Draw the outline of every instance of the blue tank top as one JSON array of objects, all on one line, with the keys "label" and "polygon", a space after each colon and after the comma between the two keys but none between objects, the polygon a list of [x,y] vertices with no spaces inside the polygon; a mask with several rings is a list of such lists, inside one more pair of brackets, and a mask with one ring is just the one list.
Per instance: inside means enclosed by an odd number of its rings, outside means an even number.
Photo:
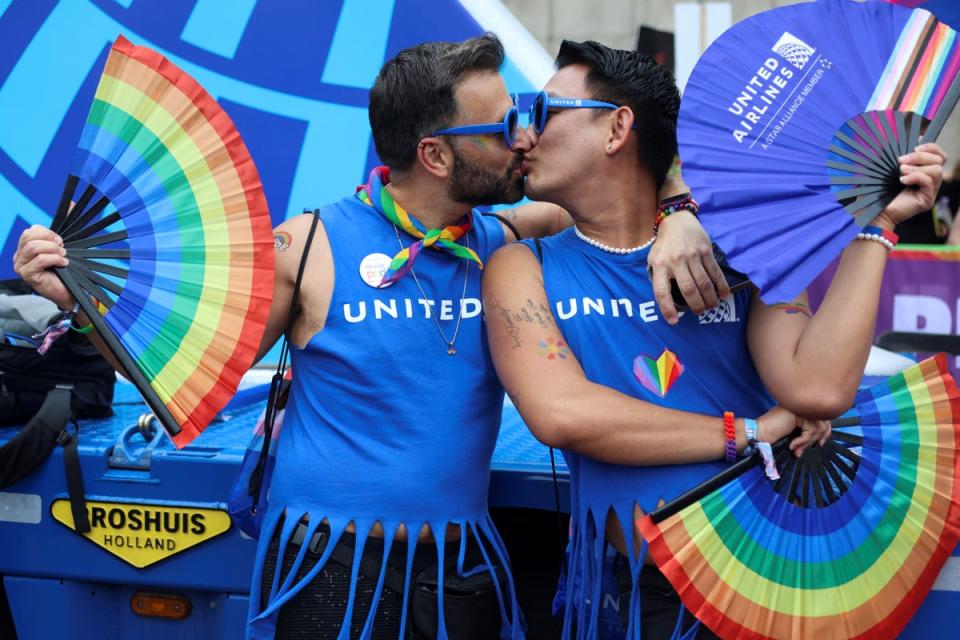
[{"label": "blue tank top", "polygon": [[[660,315],[647,272],[648,249],[625,255],[608,253],[579,240],[572,228],[541,241],[544,289],[564,339],[578,359],[588,379],[634,397],[669,408],[717,416],[717,440],[723,441],[722,412],[731,410],[739,417],[758,417],[774,404],[760,379],[747,348],[745,332],[751,293],[743,289],[701,316],[687,312],[671,327]],[[570,451],[563,451],[571,474],[572,542],[566,585],[582,585],[567,603],[565,621],[566,634],[575,626],[578,638],[597,637],[597,611],[573,626],[571,619],[573,610],[584,616],[590,601],[600,603],[606,515],[612,508],[623,525],[635,583],[646,550],[634,548],[632,530],[635,503],[646,513],[727,468],[723,462],[641,467],[607,464]],[[639,602],[635,593],[631,599],[631,623],[639,621]],[[629,632],[639,637],[639,624],[633,624]],[[524,241],[536,253],[533,241]]]},{"label": "blue tank top", "polygon": [[[427,523],[434,533],[441,558],[448,524],[460,525],[462,547],[474,535],[489,564],[508,569],[506,553],[487,510],[490,465],[500,423],[504,395],[491,362],[482,319],[479,269],[475,263],[427,248],[418,256],[412,273],[383,289],[375,288],[386,260],[416,240],[394,226],[378,211],[352,196],[321,209],[321,216],[332,251],[335,282],[325,326],[302,350],[292,347],[293,384],[279,441],[267,512],[258,547],[248,635],[272,639],[277,610],[317,574],[349,522],[355,524],[358,550],[374,523],[383,524],[387,554],[398,526],[403,523],[412,537]],[[324,518],[331,528],[330,541],[310,576],[294,584],[273,585],[269,601],[261,604],[258,592],[267,546],[282,515],[281,549],[303,515],[309,518],[307,541]],[[505,241],[499,221],[474,213],[472,229],[460,240],[484,261]],[[509,593],[501,594],[503,625],[507,638],[522,637],[511,577]],[[450,341],[455,336],[456,355],[451,355],[434,319]],[[440,637],[444,637],[442,588],[439,594]],[[350,620],[354,597],[352,588],[345,620]],[[408,578],[413,556],[407,560]]]}]

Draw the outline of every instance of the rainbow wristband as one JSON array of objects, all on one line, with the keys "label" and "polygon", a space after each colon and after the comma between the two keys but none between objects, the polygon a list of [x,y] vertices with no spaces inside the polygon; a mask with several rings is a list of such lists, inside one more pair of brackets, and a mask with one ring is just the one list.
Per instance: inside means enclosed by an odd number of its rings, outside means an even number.
[{"label": "rainbow wristband", "polygon": [[888,250],[892,250],[899,241],[899,236],[893,232],[876,226],[871,225],[863,228],[857,235],[857,239],[864,240],[869,240],[877,242],[885,246]]},{"label": "rainbow wristband", "polygon": [[725,437],[725,458],[726,462],[731,463],[735,462],[737,458],[735,419],[733,412],[725,411],[723,414],[723,418]]},{"label": "rainbow wristband", "polygon": [[656,231],[663,219],[678,211],[685,210],[689,211],[696,217],[699,212],[699,206],[690,193],[686,192],[666,199],[661,202],[658,207],[658,213],[654,225]]},{"label": "rainbow wristband", "polygon": [[90,333],[93,329],[93,323],[89,322],[87,325],[80,327],[75,324],[76,317],[71,319],[70,328],[73,331],[77,333],[84,334]]}]

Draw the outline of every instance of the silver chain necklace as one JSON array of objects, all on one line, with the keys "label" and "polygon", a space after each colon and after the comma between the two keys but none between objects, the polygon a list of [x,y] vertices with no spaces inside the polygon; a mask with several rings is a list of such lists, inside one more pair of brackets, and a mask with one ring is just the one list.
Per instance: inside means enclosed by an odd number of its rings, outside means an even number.
[{"label": "silver chain necklace", "polygon": [[[431,313],[428,306],[428,311],[433,319],[436,327],[442,339],[447,346],[447,351],[448,355],[453,356],[457,354],[455,343],[460,329],[464,304],[464,300],[467,287],[470,263],[466,260],[462,260],[464,268],[464,279],[463,288],[459,303],[459,309],[455,327],[452,338],[448,339],[439,322],[439,307],[436,313]],[[410,273],[425,302],[428,298],[412,266],[411,265]],[[395,233],[398,244],[401,250],[405,248],[400,238],[398,227],[394,224]],[[464,236],[464,246],[469,249],[469,241],[468,237]]]}]

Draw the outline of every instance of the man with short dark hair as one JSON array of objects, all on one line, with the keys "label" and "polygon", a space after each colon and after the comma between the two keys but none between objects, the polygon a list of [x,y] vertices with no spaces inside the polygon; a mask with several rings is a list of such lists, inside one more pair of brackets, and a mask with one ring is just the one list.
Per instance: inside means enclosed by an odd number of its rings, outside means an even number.
[{"label": "man with short dark hair", "polygon": [[[290,335],[295,376],[285,417],[253,579],[248,636],[256,638],[399,638],[404,630],[415,638],[520,638],[524,633],[505,551],[486,508],[490,463],[499,427],[503,397],[483,336],[479,283],[481,264],[508,238],[549,234],[569,224],[567,215],[556,205],[534,204],[504,214],[512,227],[473,211],[475,205],[518,201],[523,195],[522,155],[530,146],[530,134],[517,126],[518,112],[498,72],[505,54],[497,37],[488,35],[458,43],[430,42],[407,49],[385,63],[370,94],[370,119],[377,151],[387,166],[376,168],[360,191],[323,208],[309,250],[299,312]],[[272,306],[259,354],[266,353],[286,327],[294,282],[314,218],[305,214],[288,220],[275,229],[276,279]],[[74,303],[48,267],[65,265],[58,237],[36,227],[22,234],[16,261],[18,272],[38,291],[67,309]],[[690,249],[710,245],[695,220],[678,220],[674,255],[698,254]]]},{"label": "man with short dark hair", "polygon": [[[651,245],[657,237],[657,193],[677,148],[675,131],[680,99],[671,75],[646,55],[564,40],[557,58],[557,70],[535,105],[531,133],[533,146],[525,153],[526,192],[530,197],[559,204],[571,214],[575,226],[538,243],[524,241],[499,250],[484,271],[483,294],[491,352],[500,378],[531,431],[546,444],[564,449],[571,477],[572,537],[566,594],[565,631],[579,638],[596,638],[603,600],[603,562],[608,544],[618,550],[622,595],[619,606],[630,637],[669,638],[688,631],[678,597],[662,574],[644,558],[646,548],[634,526],[635,518],[717,474],[745,448],[748,435],[772,443],[802,429],[789,445],[797,455],[829,436],[828,420],[850,407],[869,352],[889,239],[883,230],[929,207],[941,179],[944,154],[935,144],[925,144],[900,159],[905,189],[846,250],[826,298],[814,316],[804,294],[787,304],[767,306],[747,287],[734,292],[709,314],[687,313],[677,321],[656,314],[654,288],[646,275]],[[515,314],[526,307],[538,309],[538,321],[512,321]]]}]

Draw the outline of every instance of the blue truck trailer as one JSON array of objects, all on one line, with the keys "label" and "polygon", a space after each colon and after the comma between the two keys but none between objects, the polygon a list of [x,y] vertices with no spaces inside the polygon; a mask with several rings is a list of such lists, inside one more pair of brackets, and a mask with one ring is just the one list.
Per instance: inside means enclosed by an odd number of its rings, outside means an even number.
[{"label": "blue truck trailer", "polygon": [[[91,530],[86,536],[73,531],[62,450],[59,446],[41,467],[19,482],[0,491],[0,639],[39,640],[68,637],[114,640],[242,638],[256,541],[241,534],[231,523],[226,510],[226,498],[264,403],[267,372],[254,370],[247,378],[248,387],[195,442],[177,451],[164,433],[143,425],[148,410],[131,385],[118,380],[112,418],[79,421],[79,450]],[[549,613],[562,551],[562,523],[558,523],[556,510],[567,512],[568,477],[560,455],[556,457],[556,485],[550,451],[531,436],[513,407],[507,402],[492,467],[489,502],[511,554],[532,638],[557,638],[557,622]],[[957,638],[951,615],[960,605],[960,550],[955,550],[923,605],[901,637],[922,640]],[[0,447],[18,432],[17,426],[0,429]],[[605,606],[620,606],[614,598],[605,600]]]},{"label": "blue truck trailer", "polygon": [[[233,402],[203,434],[187,447],[177,451],[165,434],[140,420],[149,411],[130,384],[118,380],[112,418],[79,420],[78,444],[91,531],[83,536],[73,529],[61,446],[34,473],[0,492],[0,571],[8,619],[0,612],[0,638],[43,639],[70,637],[105,639],[213,639],[242,637],[256,542],[231,525],[225,502],[256,422],[265,404],[266,386],[257,384],[239,393],[249,401]],[[509,545],[522,555],[521,568],[533,577],[523,592],[538,602],[529,622],[541,629],[531,637],[550,637],[555,624],[550,620],[549,607],[561,555],[555,510],[557,494],[566,510],[566,473],[559,456],[556,492],[548,449],[534,440],[509,405],[494,458],[489,497]],[[12,439],[20,427],[0,428],[0,446]],[[247,378],[267,378],[270,371],[255,372]]]}]

